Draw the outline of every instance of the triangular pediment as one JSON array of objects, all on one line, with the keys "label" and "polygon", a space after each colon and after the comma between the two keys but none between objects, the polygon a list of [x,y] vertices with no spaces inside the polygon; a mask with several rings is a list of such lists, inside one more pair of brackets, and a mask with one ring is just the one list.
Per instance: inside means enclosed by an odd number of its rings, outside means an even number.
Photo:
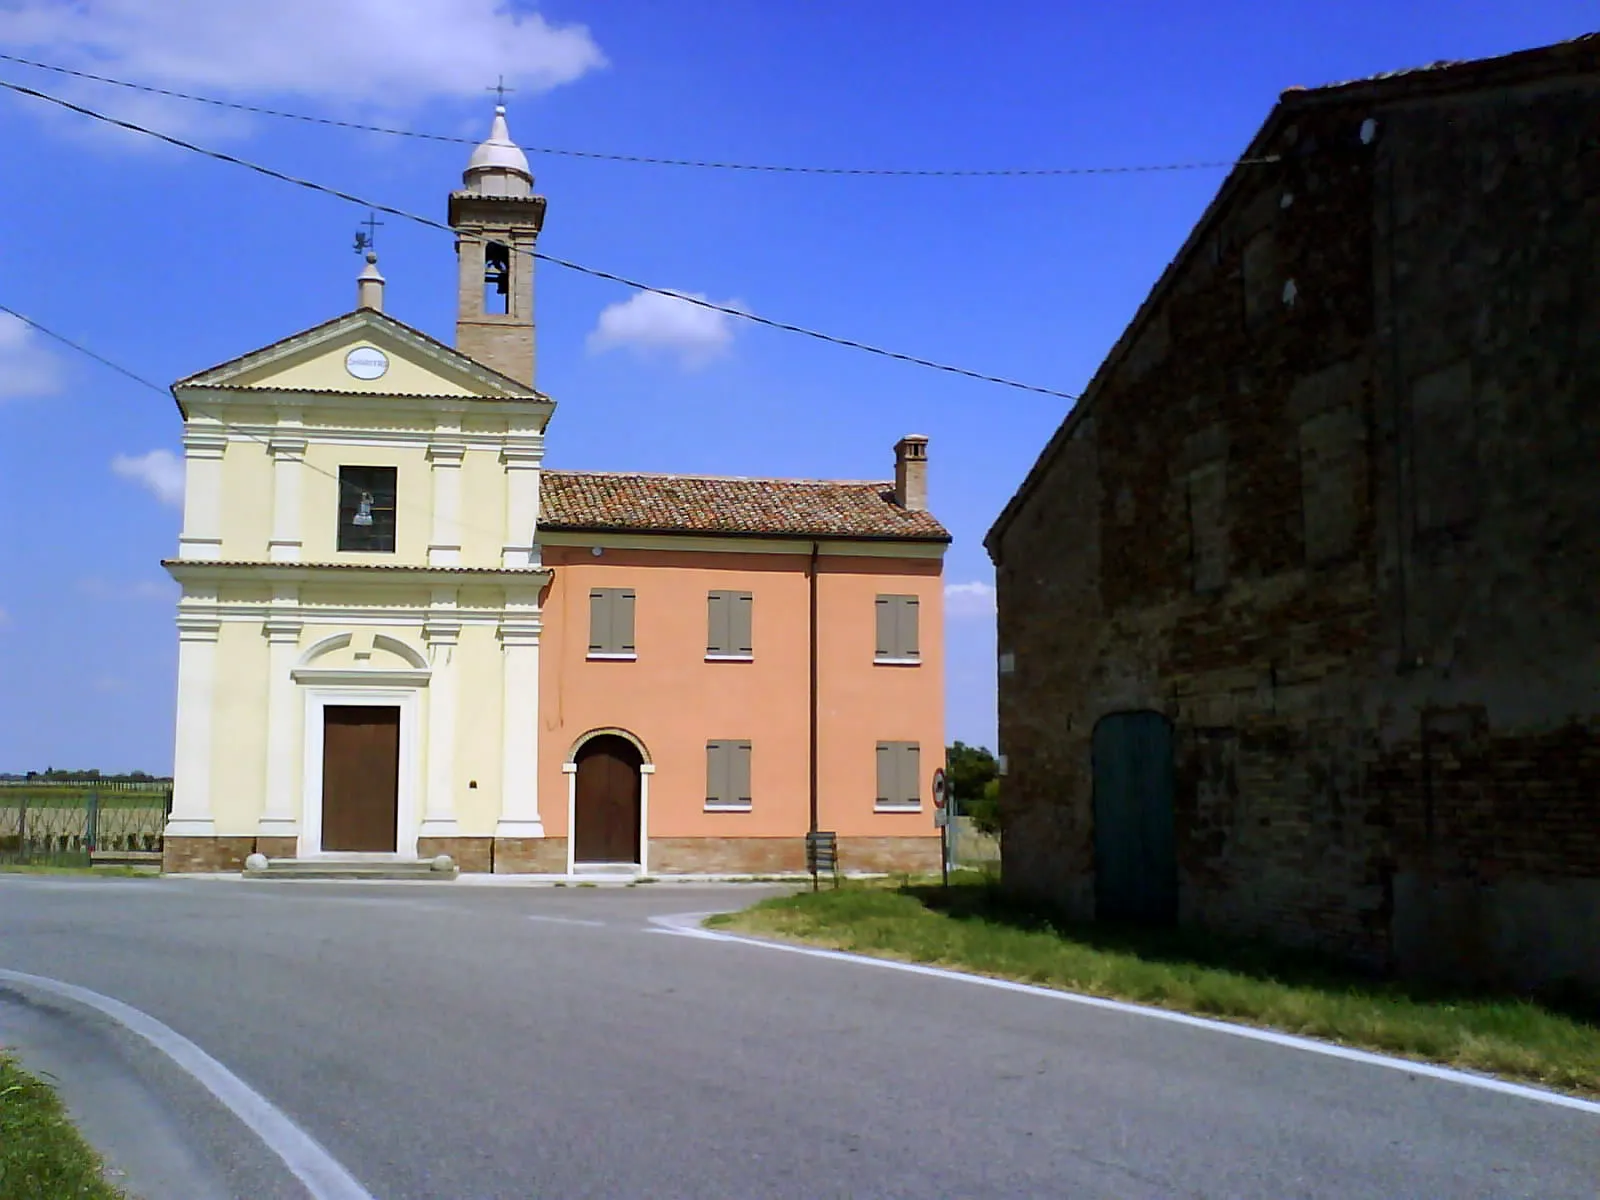
[{"label": "triangular pediment", "polygon": [[393,397],[431,397],[540,402],[547,398],[524,384],[483,365],[434,338],[378,311],[359,309],[178,381],[173,388],[178,393],[201,388],[266,393],[292,392]]}]

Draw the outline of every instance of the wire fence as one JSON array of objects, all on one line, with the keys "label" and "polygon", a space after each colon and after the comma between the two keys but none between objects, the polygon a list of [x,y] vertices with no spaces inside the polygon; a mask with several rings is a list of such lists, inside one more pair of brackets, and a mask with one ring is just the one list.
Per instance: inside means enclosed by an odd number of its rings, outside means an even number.
[{"label": "wire fence", "polygon": [[0,863],[89,867],[97,858],[157,855],[163,849],[163,830],[171,809],[172,783],[167,781],[31,780],[0,780]]}]

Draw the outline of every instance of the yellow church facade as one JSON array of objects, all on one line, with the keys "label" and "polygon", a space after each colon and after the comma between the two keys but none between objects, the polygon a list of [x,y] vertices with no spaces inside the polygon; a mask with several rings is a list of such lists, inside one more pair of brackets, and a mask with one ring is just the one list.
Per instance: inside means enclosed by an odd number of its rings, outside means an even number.
[{"label": "yellow church facade", "polygon": [[[545,472],[545,435],[556,405],[534,388],[533,249],[546,208],[499,112],[450,201],[460,276],[456,346],[449,346],[383,312],[383,281],[370,254],[354,311],[182,380],[172,388],[184,420],[186,490],[178,554],[164,564],[180,585],[174,801],[163,845],[168,872],[218,872],[285,861],[422,862],[447,854],[461,870],[563,874],[589,866],[632,871],[735,873],[801,868],[807,830],[836,829],[846,869],[919,869],[938,865],[930,777],[943,755],[942,556],[950,537],[925,509],[925,438],[902,441],[894,483],[704,479]],[[566,659],[539,659],[553,631]]]}]

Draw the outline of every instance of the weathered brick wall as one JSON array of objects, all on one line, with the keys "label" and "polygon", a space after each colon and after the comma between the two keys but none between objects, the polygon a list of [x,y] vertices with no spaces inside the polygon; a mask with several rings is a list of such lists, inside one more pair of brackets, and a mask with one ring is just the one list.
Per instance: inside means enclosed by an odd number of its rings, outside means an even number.
[{"label": "weathered brick wall", "polygon": [[[1153,708],[1174,720],[1180,920],[1329,949],[1372,964],[1433,969],[1413,949],[1466,922],[1528,929],[1540,919],[1490,898],[1474,907],[1433,887],[1439,872],[1482,889],[1508,879],[1599,881],[1600,789],[1594,785],[1598,539],[1586,524],[1600,508],[1600,291],[1586,282],[1600,248],[1600,136],[1592,119],[1598,89],[1569,81],[1456,97],[1408,96],[1286,107],[1265,135],[1283,162],[1248,169],[1101,374],[1061,451],[997,544],[1002,669],[1000,711],[1007,884],[1085,917],[1093,912],[1091,730],[1106,713]],[[1441,740],[1438,713],[1474,712],[1466,742]],[[1482,929],[1457,940],[1486,945]]]}]

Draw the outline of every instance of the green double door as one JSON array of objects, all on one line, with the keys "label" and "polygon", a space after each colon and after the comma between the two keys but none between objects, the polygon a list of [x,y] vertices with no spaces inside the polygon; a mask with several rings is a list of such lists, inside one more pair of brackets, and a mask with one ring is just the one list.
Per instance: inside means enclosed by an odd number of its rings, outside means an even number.
[{"label": "green double door", "polygon": [[1101,919],[1167,925],[1177,918],[1177,872],[1174,814],[1174,768],[1171,723],[1159,712],[1143,711],[1108,715],[1099,721],[1093,735],[1093,791],[1096,915]]}]

